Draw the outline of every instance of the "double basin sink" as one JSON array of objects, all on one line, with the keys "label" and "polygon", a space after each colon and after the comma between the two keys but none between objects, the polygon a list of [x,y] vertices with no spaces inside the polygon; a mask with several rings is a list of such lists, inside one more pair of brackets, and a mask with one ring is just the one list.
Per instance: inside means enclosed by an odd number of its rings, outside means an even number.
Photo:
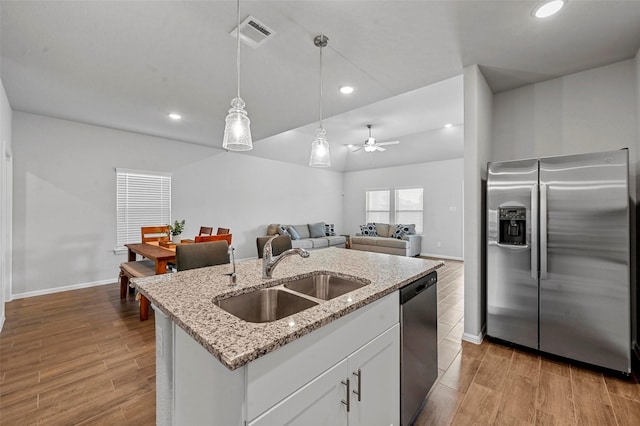
[{"label": "double basin sink", "polygon": [[322,272],[299,278],[295,278],[272,288],[260,289],[240,295],[219,300],[214,303],[227,312],[245,321],[256,323],[271,322],[294,314],[317,305],[321,302],[332,299],[363,287],[370,283],[326,272]]}]

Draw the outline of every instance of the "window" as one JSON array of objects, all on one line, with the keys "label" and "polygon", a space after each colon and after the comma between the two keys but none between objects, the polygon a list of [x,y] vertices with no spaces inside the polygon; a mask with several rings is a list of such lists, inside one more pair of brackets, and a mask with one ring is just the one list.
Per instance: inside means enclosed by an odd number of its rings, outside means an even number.
[{"label": "window", "polygon": [[408,188],[406,189],[395,189],[395,223],[400,224],[416,224],[416,234],[423,234],[423,188]]},{"label": "window", "polygon": [[117,168],[116,172],[117,178],[117,248],[122,249],[126,243],[139,243],[141,239],[141,226],[148,226],[165,225],[171,223],[171,174],[122,169]]},{"label": "window", "polygon": [[373,190],[371,191],[366,191],[366,223],[373,223],[377,222],[382,223],[390,223],[390,190]]},{"label": "window", "polygon": [[394,198],[391,197],[391,190],[366,190],[366,223],[415,224],[417,234],[423,234],[423,188],[404,188],[393,190]]}]

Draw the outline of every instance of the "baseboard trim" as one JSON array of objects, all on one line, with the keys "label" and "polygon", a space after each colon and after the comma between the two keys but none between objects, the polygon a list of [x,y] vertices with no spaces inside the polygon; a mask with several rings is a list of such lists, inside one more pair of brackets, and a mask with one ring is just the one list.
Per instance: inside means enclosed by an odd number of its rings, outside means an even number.
[{"label": "baseboard trim", "polygon": [[0,332],[2,331],[3,325],[5,321],[5,317],[4,314],[1,318],[0,316]]},{"label": "baseboard trim", "polygon": [[463,261],[463,257],[450,256],[438,254],[420,253],[419,256],[424,257],[430,257],[434,258],[452,260]]},{"label": "baseboard trim", "polygon": [[80,289],[104,285],[117,283],[114,279],[106,279],[108,280],[103,280],[66,286],[53,288],[22,293],[12,294],[12,300],[38,296],[52,294],[67,291]]},{"label": "baseboard trim", "polygon": [[477,344],[481,344],[486,334],[485,326],[484,325],[481,331],[478,335],[474,335],[469,333],[464,332],[462,336],[462,340],[472,343]]}]

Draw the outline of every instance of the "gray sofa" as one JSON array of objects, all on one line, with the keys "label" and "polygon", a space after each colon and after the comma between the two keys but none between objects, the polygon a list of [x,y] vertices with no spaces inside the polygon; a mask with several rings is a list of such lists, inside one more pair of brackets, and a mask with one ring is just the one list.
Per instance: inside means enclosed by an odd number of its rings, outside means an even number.
[{"label": "gray sofa", "polygon": [[339,235],[326,235],[330,229],[333,229],[333,225],[327,225],[322,223],[325,228],[324,236],[311,237],[311,233],[310,226],[319,226],[320,222],[314,224],[287,225],[281,224],[270,224],[267,228],[267,236],[277,235],[283,231],[279,231],[282,227],[286,230],[291,225],[296,231],[301,238],[297,239],[291,236],[292,244],[292,248],[302,248],[311,250],[320,248],[335,247],[344,248],[346,243],[346,237]]},{"label": "gray sofa", "polygon": [[[399,239],[392,236],[398,225],[376,223],[371,225],[375,225],[375,232],[371,235],[367,235],[357,234],[351,237],[351,249],[375,252],[405,256],[418,256],[421,251],[422,236],[414,234],[405,234]],[[415,231],[415,226],[408,226]]]}]

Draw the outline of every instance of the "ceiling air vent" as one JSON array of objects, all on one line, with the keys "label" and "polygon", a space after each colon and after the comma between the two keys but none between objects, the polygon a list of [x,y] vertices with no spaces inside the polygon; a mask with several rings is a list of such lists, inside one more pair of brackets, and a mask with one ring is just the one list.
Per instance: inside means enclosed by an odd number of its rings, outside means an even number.
[{"label": "ceiling air vent", "polygon": [[[256,48],[266,41],[269,38],[275,34],[273,30],[252,16],[248,16],[240,25],[240,40],[252,48]],[[230,36],[236,37],[237,27],[230,32]]]}]

